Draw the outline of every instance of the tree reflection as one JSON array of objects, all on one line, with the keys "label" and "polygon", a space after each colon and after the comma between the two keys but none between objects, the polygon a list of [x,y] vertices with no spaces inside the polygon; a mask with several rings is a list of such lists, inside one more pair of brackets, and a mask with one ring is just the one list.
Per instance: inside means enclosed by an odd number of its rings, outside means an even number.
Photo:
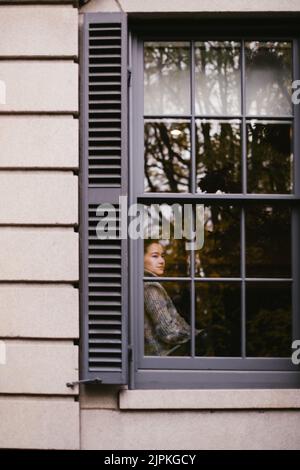
[{"label": "tree reflection", "polygon": [[205,220],[204,245],[202,249],[196,252],[196,261],[195,272],[197,276],[204,277],[238,277],[240,274],[240,212],[239,208],[227,205],[221,206],[213,205],[205,207]]},{"label": "tree reflection", "polygon": [[207,41],[205,42],[196,43],[195,54],[196,106],[196,114],[211,115],[235,115],[241,113],[240,104],[240,44],[232,41],[218,42],[220,41]]},{"label": "tree reflection", "polygon": [[145,189],[146,192],[187,192],[189,188],[190,145],[190,128],[188,122],[177,121],[173,120],[158,120],[154,121],[145,121],[144,141],[145,157],[144,161]]},{"label": "tree reflection", "polygon": [[185,241],[181,240],[172,239],[167,241],[165,245],[166,253],[166,267],[165,276],[185,276],[189,275],[190,271],[190,260],[189,253],[185,248]]},{"label": "tree reflection", "polygon": [[246,329],[246,339],[247,337],[246,352],[247,356],[258,357],[289,357],[291,353],[291,327],[292,323],[291,312],[291,289],[289,285],[285,286],[281,283],[266,284],[266,283],[252,283],[247,285],[246,294],[246,316],[247,320]]},{"label": "tree reflection", "polygon": [[196,144],[197,166],[197,191],[200,192],[214,193],[218,191],[229,193],[237,193],[241,192],[241,156],[240,133],[240,126],[239,122],[230,122],[213,120],[209,121],[205,120],[196,120],[196,127],[197,137]]},{"label": "tree reflection", "polygon": [[189,43],[182,43],[178,42],[170,43],[167,42],[153,43],[146,42],[144,48],[144,113],[149,115],[168,114],[188,114],[190,111],[190,54]]},{"label": "tree reflection", "polygon": [[257,42],[254,41],[246,43],[245,49],[246,67],[246,88],[247,114],[258,115],[266,115],[273,116],[290,115],[292,107],[291,96],[292,72],[292,53],[291,44],[287,42]]},{"label": "tree reflection", "polygon": [[260,278],[267,277],[275,277],[282,278],[291,276],[291,209],[287,205],[281,204],[270,206],[255,203],[246,208],[245,216],[246,254],[246,273],[247,277],[256,277]]},{"label": "tree reflection", "polygon": [[282,194],[291,192],[292,188],[292,163],[291,140],[291,127],[290,123],[282,124],[250,122],[247,126],[248,141],[247,145],[248,151],[248,192],[257,193],[277,193]]},{"label": "tree reflection", "polygon": [[241,317],[240,313],[241,301],[241,289],[239,283],[199,282],[196,286],[196,328],[200,329],[204,328],[207,333],[207,340],[204,349],[200,340],[196,342],[196,354],[203,356],[241,356],[241,339],[240,335],[241,327]]}]

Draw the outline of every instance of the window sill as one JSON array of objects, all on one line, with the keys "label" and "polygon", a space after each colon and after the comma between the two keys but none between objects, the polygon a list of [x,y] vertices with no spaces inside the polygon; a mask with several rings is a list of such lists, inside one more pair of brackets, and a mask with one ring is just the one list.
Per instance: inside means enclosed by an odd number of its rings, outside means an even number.
[{"label": "window sill", "polygon": [[206,409],[289,409],[300,409],[300,390],[290,389],[263,389],[241,390],[219,390],[121,390],[119,396],[119,407],[124,410],[151,409],[176,409],[183,410]]}]

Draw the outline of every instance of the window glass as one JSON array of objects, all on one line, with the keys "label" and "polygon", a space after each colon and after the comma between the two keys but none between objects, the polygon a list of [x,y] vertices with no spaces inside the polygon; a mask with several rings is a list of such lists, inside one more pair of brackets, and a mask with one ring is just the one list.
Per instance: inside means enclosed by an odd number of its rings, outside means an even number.
[{"label": "window glass", "polygon": [[184,212],[182,205],[176,203],[172,204],[158,204],[144,205],[144,233],[145,237],[144,244],[144,249],[155,240],[160,244],[159,251],[162,251],[163,257],[160,264],[164,263],[163,275],[167,277],[184,277],[190,275],[190,252],[187,248],[187,244],[190,238],[192,223],[192,218],[191,211]]},{"label": "window glass", "polygon": [[291,276],[291,211],[289,207],[285,205],[267,205],[255,203],[246,208],[245,214],[246,214],[245,232],[246,240],[246,277],[269,278],[282,278]]},{"label": "window glass", "polygon": [[236,282],[229,283],[221,282],[214,282],[208,283],[199,281],[196,285],[196,328],[200,330],[204,329],[207,335],[204,342],[201,336],[195,338],[196,348],[196,354],[202,356],[212,356],[216,357],[221,356],[241,356],[241,290],[240,283]]},{"label": "window glass", "polygon": [[246,332],[246,350],[247,356],[258,357],[291,357],[291,344],[292,340],[291,331],[291,287],[289,283],[266,283],[248,282],[246,288],[246,307],[247,311]]},{"label": "window glass", "polygon": [[165,120],[145,120],[144,131],[144,147],[145,157],[144,166],[144,186],[145,192],[188,192],[189,188],[191,144],[190,139],[190,126],[188,121],[164,119]]},{"label": "window glass", "polygon": [[269,121],[265,121],[261,122],[253,120],[247,124],[247,161],[248,193],[261,193],[268,194],[277,193],[282,194],[291,192],[293,188],[293,169],[292,165],[293,161],[292,148],[292,125],[289,123],[280,123]]},{"label": "window glass", "polygon": [[204,219],[204,246],[199,250],[195,251],[195,275],[201,277],[239,277],[240,273],[240,208],[227,205],[222,206],[215,204],[209,206],[205,206]]},{"label": "window glass", "polygon": [[189,43],[181,42],[145,42],[144,47],[144,114],[149,115],[178,114],[190,114],[190,52]]},{"label": "window glass", "polygon": [[[185,357],[184,361],[171,361],[170,368],[184,368],[185,361],[190,369],[204,367],[212,362],[230,367],[253,368],[253,362],[245,358],[290,357],[292,322],[292,287],[296,286],[292,270],[292,249],[297,226],[298,208],[290,196],[295,191],[294,122],[291,99],[292,69],[292,42],[276,41],[212,41],[200,41],[196,38],[185,42],[144,42],[144,110],[142,118],[144,125],[144,191],[136,196],[148,210],[153,203],[165,208],[158,216],[159,222],[169,224],[171,229],[164,237],[160,231],[150,240],[144,240],[144,278],[140,280],[144,290],[144,316],[144,365],[150,368],[158,363],[150,360],[151,356]],[[176,235],[176,222],[170,208],[178,205],[182,223],[185,204],[192,206],[192,216],[187,232],[180,240]],[[188,234],[202,226],[203,244],[187,249]],[[197,225],[199,213],[203,216],[202,224]],[[226,363],[224,358],[235,358]]]},{"label": "window glass", "polygon": [[238,193],[242,192],[241,174],[241,158],[240,121],[211,120],[196,120],[196,150],[197,192],[212,193]]},{"label": "window glass", "polygon": [[260,115],[277,116],[292,115],[291,87],[292,83],[292,52],[291,43],[287,42],[270,42],[253,41],[245,43],[246,81],[246,106],[248,115]]},{"label": "window glass", "polygon": [[241,111],[241,93],[240,82],[241,78],[240,67],[240,43],[232,41],[206,41],[204,42],[196,42],[195,47],[195,84],[196,88],[195,99],[195,106],[196,114],[201,115],[240,115]]},{"label": "window glass", "polygon": [[150,279],[144,281],[144,352],[145,356],[163,356],[176,355],[185,356],[190,355],[190,341],[191,337],[190,314],[190,287],[189,283],[180,281],[164,282],[155,278],[163,271],[159,269],[159,256],[157,263],[148,259],[160,252],[157,244],[153,243],[149,245],[145,251],[145,276]]}]

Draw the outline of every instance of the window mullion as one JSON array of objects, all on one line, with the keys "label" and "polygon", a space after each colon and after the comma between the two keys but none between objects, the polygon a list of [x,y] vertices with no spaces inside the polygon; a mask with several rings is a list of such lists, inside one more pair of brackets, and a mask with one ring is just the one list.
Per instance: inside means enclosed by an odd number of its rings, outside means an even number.
[{"label": "window mullion", "polygon": [[245,43],[243,39],[241,42],[241,100],[242,122],[241,137],[242,143],[241,147],[242,151],[242,185],[243,195],[247,194],[247,139],[246,116],[246,99],[245,76]]},{"label": "window mullion", "polygon": [[[191,99],[191,170],[190,168],[191,176],[191,183],[190,190],[194,195],[196,191],[196,139],[195,116],[195,45],[194,41],[191,41],[190,52],[191,50],[191,69],[190,67],[191,93],[190,97]],[[195,255],[194,250],[191,250],[190,255],[190,268],[191,282],[190,286],[191,290],[191,316],[190,320],[191,324],[191,356],[195,358],[195,283],[194,279],[195,275]],[[191,227],[192,231],[195,227],[195,207],[193,204]]]},{"label": "window mullion", "polygon": [[[300,252],[299,248],[300,226],[300,209],[298,205],[292,209],[292,277],[293,281],[292,288],[292,301],[293,323],[292,339],[299,339],[300,333],[300,292],[299,288],[300,266]],[[293,113],[294,117],[293,122],[293,129],[292,133],[293,139],[293,185],[295,197],[300,195],[300,164],[299,160],[300,152],[300,134],[298,131],[300,120],[300,104],[293,104]],[[293,41],[293,80],[299,80],[300,76],[300,68],[299,49],[300,51],[299,39]]]},{"label": "window mullion", "polygon": [[245,208],[241,206],[241,215],[240,230],[241,244],[240,242],[241,250],[241,279],[242,277],[241,286],[241,354],[244,359],[246,356],[246,286],[245,279],[246,275],[245,268],[246,258],[245,260],[246,255],[245,236]]},{"label": "window mullion", "polygon": [[[245,75],[245,42],[243,39],[241,42],[241,102],[242,124],[241,134],[242,168],[242,191],[245,196],[247,193],[247,129],[246,124],[246,98]],[[241,285],[241,354],[244,359],[246,356],[246,288],[245,279],[246,275],[245,268],[245,252],[246,248],[245,243],[245,209],[243,205],[241,208],[241,224],[240,228],[241,244],[241,276],[242,280]]]},{"label": "window mullion", "polygon": [[[191,286],[191,319],[190,317],[191,325],[191,356],[195,358],[195,251],[192,249],[190,253],[190,264]],[[191,226],[192,230],[195,229],[196,225],[195,212],[195,205],[193,205]]]},{"label": "window mullion", "polygon": [[300,269],[299,265],[300,265],[299,239],[300,235],[300,211],[298,207],[292,209],[292,251],[293,255],[292,260],[292,276],[293,280],[292,287],[292,310],[293,314],[292,319],[292,340],[299,339],[300,333],[300,291],[298,285],[299,285]]},{"label": "window mullion", "polygon": [[[294,169],[293,176],[293,185],[295,197],[300,195],[300,164],[299,160],[300,146],[300,133],[298,132],[298,128],[300,120],[300,104],[293,104],[293,113],[294,117],[293,122],[293,161],[293,165]],[[300,49],[299,40],[293,40],[293,80],[299,80],[300,76],[300,64],[299,53]]]},{"label": "window mullion", "polygon": [[190,179],[191,183],[190,190],[193,195],[196,191],[196,140],[195,117],[195,50],[194,41],[191,41],[191,45],[190,47],[191,53],[190,64],[191,62],[190,75],[190,80],[191,92],[190,96],[191,102],[191,162]]}]

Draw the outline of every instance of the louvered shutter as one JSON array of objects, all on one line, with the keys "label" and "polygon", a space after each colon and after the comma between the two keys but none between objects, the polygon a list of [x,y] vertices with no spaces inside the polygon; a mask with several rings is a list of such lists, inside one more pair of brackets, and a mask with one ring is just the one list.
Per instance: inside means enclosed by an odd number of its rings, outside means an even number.
[{"label": "louvered shutter", "polygon": [[84,26],[82,91],[83,89],[83,154],[81,188],[82,199],[81,212],[81,260],[82,272],[81,291],[83,316],[82,329],[82,380],[98,379],[107,384],[127,384],[127,283],[128,279],[127,240],[99,240],[96,234],[96,226],[100,219],[96,214],[97,206],[102,203],[111,203],[116,210],[109,215],[119,228],[119,195],[127,195],[127,126],[127,22],[126,15],[117,13],[107,14],[85,14]]}]

